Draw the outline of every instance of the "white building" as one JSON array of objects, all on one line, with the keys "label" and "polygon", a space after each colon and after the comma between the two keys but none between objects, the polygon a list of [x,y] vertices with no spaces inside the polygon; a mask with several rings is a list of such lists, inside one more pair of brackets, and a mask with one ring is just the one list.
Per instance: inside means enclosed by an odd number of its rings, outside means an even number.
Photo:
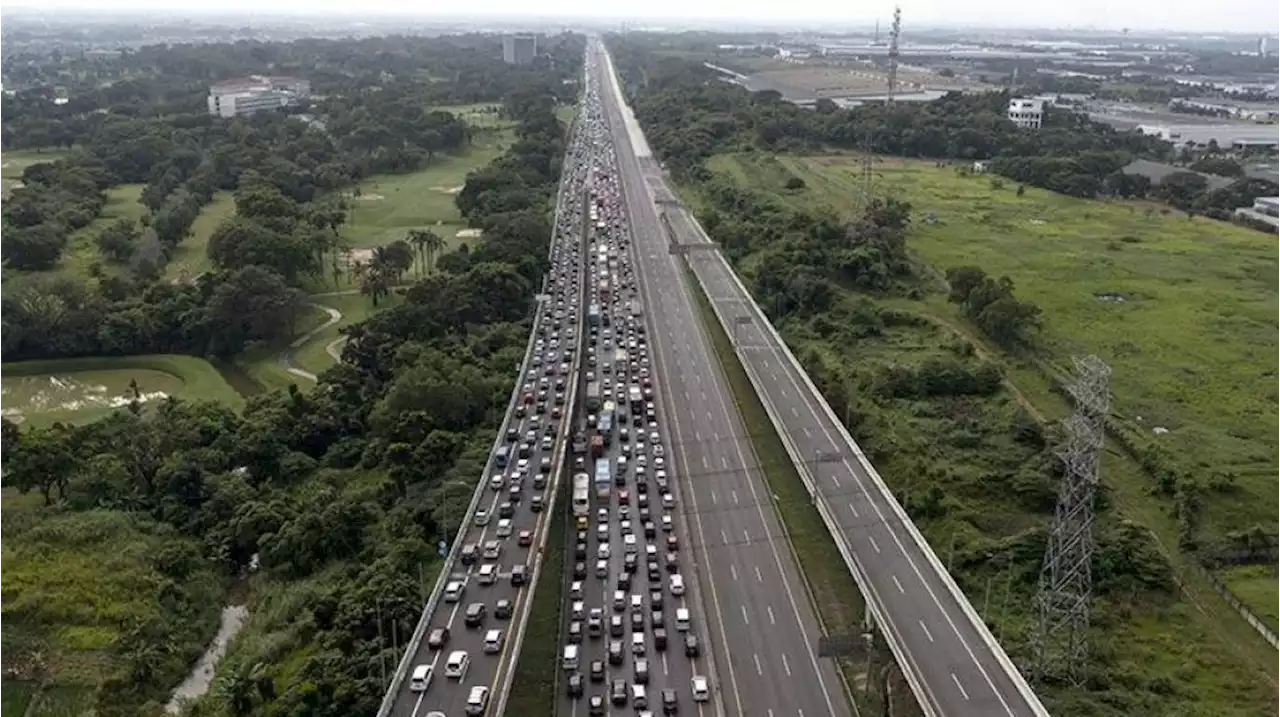
[{"label": "white building", "polygon": [[1007,112],[1007,118],[1020,128],[1029,129],[1039,129],[1043,123],[1044,103],[1041,99],[1014,98],[1010,100]]},{"label": "white building", "polygon": [[520,65],[529,65],[537,55],[537,39],[535,35],[508,35],[503,37],[503,59],[507,64]]},{"label": "white building", "polygon": [[301,99],[310,96],[310,82],[304,79],[276,76],[251,76],[251,77],[217,83],[210,86],[207,102],[208,110],[211,115],[227,118],[250,115],[263,110],[279,109],[297,104]]}]

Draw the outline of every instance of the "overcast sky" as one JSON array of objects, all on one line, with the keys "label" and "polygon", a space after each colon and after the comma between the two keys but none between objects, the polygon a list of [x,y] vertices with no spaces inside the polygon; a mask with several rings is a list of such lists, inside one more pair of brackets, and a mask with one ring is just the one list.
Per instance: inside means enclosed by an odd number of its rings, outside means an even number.
[{"label": "overcast sky", "polygon": [[[432,15],[438,13],[479,15],[495,17],[537,14],[541,17],[595,17],[643,21],[658,18],[722,19],[732,21],[801,22],[823,21],[859,24],[890,17],[893,2],[855,3],[812,0],[652,0],[602,3],[597,0],[468,0],[461,2],[398,0],[274,0],[185,0],[179,4],[169,0],[44,0],[38,3],[20,1],[6,4],[52,8],[93,8],[97,10],[183,10],[227,13],[254,12],[357,15],[363,13]],[[1275,0],[1224,0],[1216,3],[1203,0],[1025,0],[901,0],[905,28],[916,25],[972,25],[1006,27],[1092,27],[1100,29],[1164,29],[1205,33],[1219,31],[1276,34],[1280,26],[1280,4]]]}]

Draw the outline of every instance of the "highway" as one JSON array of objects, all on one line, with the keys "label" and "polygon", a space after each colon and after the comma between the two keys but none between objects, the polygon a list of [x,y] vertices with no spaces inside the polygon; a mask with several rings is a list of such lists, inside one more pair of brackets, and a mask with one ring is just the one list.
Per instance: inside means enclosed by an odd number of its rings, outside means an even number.
[{"label": "highway", "polygon": [[[691,530],[692,548],[697,558],[697,580],[711,619],[709,630],[719,673],[715,686],[723,698],[723,714],[760,717],[851,715],[843,681],[831,662],[816,658],[818,638],[824,633],[807,597],[803,581],[729,389],[710,344],[677,257],[671,255],[627,129],[616,82],[610,66],[604,92],[613,144],[616,148],[633,236],[632,249],[639,287],[650,327],[662,413],[675,456],[676,478],[684,496],[679,508]],[[601,52],[593,42],[588,52]]]},{"label": "highway", "polygon": [[[610,700],[613,681],[624,680],[628,690],[637,682],[637,667],[642,659],[648,667],[646,689],[649,711],[660,713],[664,688],[672,690],[684,714],[720,714],[718,698],[695,704],[691,685],[694,674],[712,677],[708,655],[687,656],[684,635],[677,627],[677,609],[690,611],[689,632],[697,637],[700,650],[707,644],[706,622],[696,587],[679,596],[669,588],[672,573],[693,581],[685,562],[690,554],[685,524],[674,515],[669,527],[663,524],[663,516],[672,514],[663,501],[660,474],[671,472],[661,446],[671,446],[666,429],[656,418],[669,410],[655,394],[652,418],[630,400],[629,389],[646,381],[658,386],[666,379],[650,362],[644,320],[634,313],[648,314],[637,293],[631,258],[626,251],[631,239],[617,181],[616,163],[602,115],[595,81],[589,81],[581,114],[595,153],[593,164],[602,170],[592,182],[591,197],[599,211],[599,223],[592,226],[589,259],[589,301],[597,302],[587,321],[595,325],[594,310],[600,309],[600,325],[590,335],[583,372],[584,385],[592,381],[601,394],[599,405],[586,405],[581,415],[612,406],[617,421],[599,458],[609,466],[609,493],[601,498],[592,486],[590,504],[580,526],[573,527],[566,546],[567,582],[566,628],[575,623],[580,652],[578,673],[583,681],[584,694],[576,699],[567,693],[568,671],[563,669],[559,715],[575,717],[592,713],[591,700],[599,700],[595,713],[632,714],[637,708],[630,694],[622,705]],[[676,511],[684,503],[676,480],[668,483]],[[594,475],[597,465],[589,455],[577,470]],[[599,80],[598,68],[589,56],[586,67],[593,80]],[[634,548],[634,570],[628,572],[624,563]],[[602,623],[598,635],[589,628],[594,615]],[[659,628],[667,635],[665,648],[656,643]],[[584,436],[594,431],[589,417],[581,427]],[[630,585],[619,585],[619,579],[630,573]],[[669,537],[677,541],[675,550],[670,550]],[[579,394],[596,395],[585,387]],[[626,545],[630,533],[635,548]],[[634,647],[637,635],[643,647]]]},{"label": "highway", "polygon": [[[739,354],[799,469],[814,484],[818,504],[858,580],[926,714],[961,717],[1042,716],[1047,713],[883,483],[805,375],[722,256],[712,250],[692,250],[685,255],[737,345]],[[678,346],[693,339],[683,320],[674,319],[673,333],[659,353],[676,354],[658,362],[675,368],[665,373],[689,379],[670,388],[697,412],[690,418],[701,431],[715,425],[717,433],[702,438],[725,446],[746,433],[736,423],[714,422],[718,392],[709,386],[702,349],[681,357]],[[645,207],[637,215],[649,215],[653,197],[673,197],[629,110],[620,106],[613,112],[619,147],[626,147],[623,160],[631,205]],[[666,254],[668,239],[651,217],[639,233],[649,258],[642,271],[664,297],[663,315],[675,317],[684,303],[673,259]],[[679,244],[706,243],[710,241],[684,209],[667,204],[666,211]],[[753,706],[767,694],[756,671],[742,670],[740,658],[732,662],[743,701]],[[724,514],[700,505],[705,522],[716,516],[704,545],[739,541],[727,527],[718,542],[715,529],[726,526]],[[792,669],[805,659],[795,641],[758,640],[755,652],[781,644],[794,653]],[[685,449],[697,469],[715,470],[716,456]],[[732,580],[714,579],[722,601],[732,599]],[[748,531],[741,543],[774,542],[772,534],[754,538]],[[740,484],[753,484],[730,466],[720,466]],[[723,628],[729,632],[745,632],[745,621]],[[765,579],[761,595],[778,597]],[[717,491],[717,506],[726,499],[723,492]],[[791,691],[802,690],[798,679]]]},{"label": "highway", "polygon": [[[551,267],[511,403],[483,476],[478,476],[478,499],[469,513],[426,610],[426,636],[410,644],[379,715],[414,717],[442,714],[450,716],[468,713],[468,697],[474,687],[488,687],[487,714],[501,714],[532,599],[546,534],[566,457],[581,353],[582,219],[580,198],[587,174],[580,134],[575,131],[565,161],[550,252]],[[454,651],[465,651],[469,662],[460,680],[446,677],[446,664]],[[419,665],[429,665],[432,674],[425,690],[415,691],[412,676]],[[483,603],[485,612],[478,626],[466,627],[465,614],[472,603]],[[435,650],[427,638],[441,627],[449,632],[447,643]],[[493,629],[501,632],[498,644],[486,651],[486,635]],[[519,567],[527,572],[524,586],[513,585],[512,574]],[[452,602],[449,587],[455,580],[464,585],[460,598]],[[499,616],[499,602],[504,601],[510,612]],[[494,580],[488,585],[485,571],[494,570]]]}]

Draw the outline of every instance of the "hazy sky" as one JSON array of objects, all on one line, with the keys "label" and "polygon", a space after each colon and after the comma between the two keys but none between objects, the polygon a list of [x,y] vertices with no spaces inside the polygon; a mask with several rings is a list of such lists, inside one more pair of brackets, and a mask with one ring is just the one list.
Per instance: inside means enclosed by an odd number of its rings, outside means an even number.
[{"label": "hazy sky", "polygon": [[[250,12],[357,15],[367,13],[431,15],[438,14],[482,16],[536,15],[547,18],[592,16],[615,19],[687,18],[779,22],[834,21],[852,24],[868,23],[891,15],[893,2],[853,3],[818,0],[654,0],[602,3],[597,0],[468,0],[461,2],[398,0],[276,0],[185,0],[181,4],[168,0],[44,0],[38,3],[20,1],[6,4],[52,8],[195,11],[229,13]],[[1224,0],[1218,3],[1201,0],[998,0],[901,0],[905,25],[973,25],[1007,27],[1094,27],[1100,29],[1164,29],[1204,33],[1232,31],[1275,35],[1280,27],[1280,4],[1275,0]]]}]

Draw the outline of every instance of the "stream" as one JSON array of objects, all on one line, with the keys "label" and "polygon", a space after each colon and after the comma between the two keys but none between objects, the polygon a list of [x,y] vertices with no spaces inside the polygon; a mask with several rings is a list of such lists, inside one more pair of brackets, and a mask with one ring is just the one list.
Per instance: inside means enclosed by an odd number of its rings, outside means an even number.
[{"label": "stream", "polygon": [[167,713],[179,714],[183,702],[201,697],[207,692],[215,676],[215,668],[224,655],[230,642],[243,627],[248,615],[247,605],[225,605],[222,611],[219,629],[213,640],[187,677],[175,690],[166,708]]}]

